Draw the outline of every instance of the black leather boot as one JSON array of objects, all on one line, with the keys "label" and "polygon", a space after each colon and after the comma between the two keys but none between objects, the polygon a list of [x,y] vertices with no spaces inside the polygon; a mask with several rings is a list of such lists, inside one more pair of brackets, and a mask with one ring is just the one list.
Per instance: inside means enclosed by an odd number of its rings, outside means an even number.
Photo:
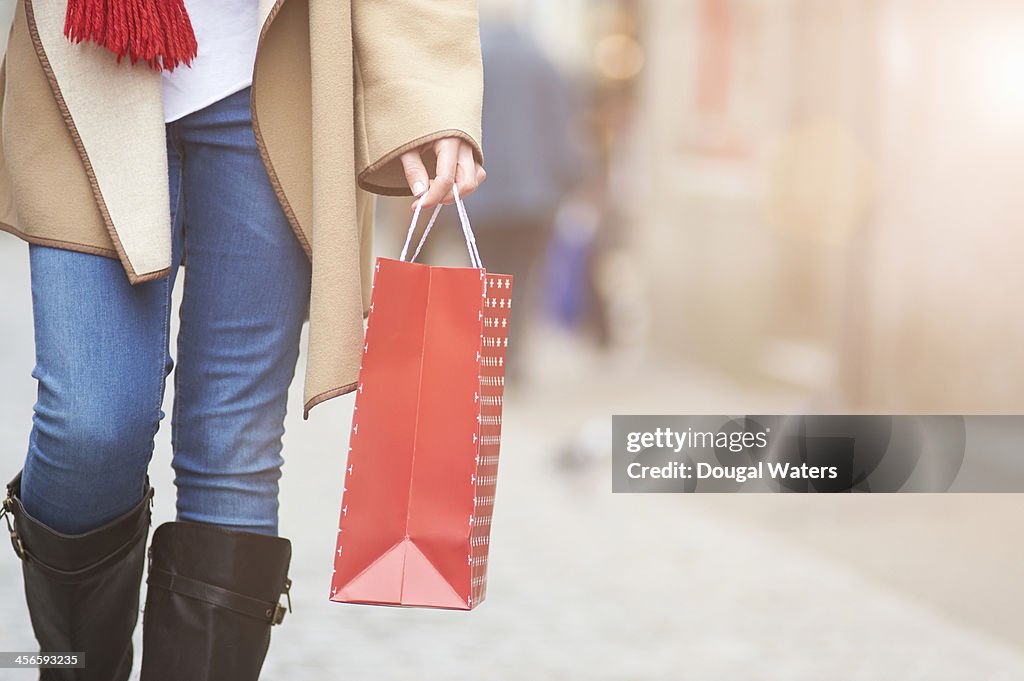
[{"label": "black leather boot", "polygon": [[278,603],[282,593],[289,597],[290,581],[287,576],[292,547],[287,539],[192,522],[170,522],[156,528],[151,546],[147,597],[143,617],[143,646],[142,681],[255,681],[258,677],[269,646],[272,625],[282,622],[286,608]]},{"label": "black leather boot", "polygon": [[42,652],[79,652],[85,654],[85,667],[76,669],[42,669],[40,679],[47,681],[126,681],[131,671],[133,652],[131,640],[138,618],[140,587],[151,512],[152,488],[146,483],[142,500],[130,511],[99,528],[82,534],[70,535],[59,533],[27,514],[20,499],[21,473],[8,484],[2,514],[6,517],[12,543],[22,561],[26,598],[33,628]]}]

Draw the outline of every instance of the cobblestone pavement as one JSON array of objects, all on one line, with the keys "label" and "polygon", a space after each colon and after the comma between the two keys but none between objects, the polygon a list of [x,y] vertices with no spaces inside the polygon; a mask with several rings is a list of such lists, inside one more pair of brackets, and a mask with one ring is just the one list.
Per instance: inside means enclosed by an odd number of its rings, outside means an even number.
[{"label": "cobblestone pavement", "polygon": [[[675,375],[636,369],[634,373],[574,379],[556,376],[528,391],[511,392],[507,402],[498,499],[493,529],[488,600],[472,613],[340,605],[327,600],[351,403],[346,397],[317,408],[308,422],[301,421],[300,380],[294,385],[286,439],[286,464],[282,485],[282,533],[293,540],[294,611],[276,631],[263,678],[300,681],[331,679],[558,680],[865,680],[992,681],[1024,678],[1024,643],[1019,636],[1019,597],[1020,549],[1006,547],[1008,516],[1024,517],[1024,504],[1009,497],[989,503],[980,497],[930,497],[852,500],[611,495],[607,460],[600,458],[570,474],[555,466],[555,451],[583,420],[615,411],[769,413],[802,409],[800,399],[782,394],[738,391],[727,382],[695,370]],[[28,289],[23,245],[9,239],[0,246],[0,386],[0,475],[13,474],[23,454],[33,399]],[[33,648],[16,559],[0,547],[0,650]],[[173,508],[166,421],[153,465],[157,523],[171,518]],[[30,672],[0,670],[0,679],[30,679]]]}]

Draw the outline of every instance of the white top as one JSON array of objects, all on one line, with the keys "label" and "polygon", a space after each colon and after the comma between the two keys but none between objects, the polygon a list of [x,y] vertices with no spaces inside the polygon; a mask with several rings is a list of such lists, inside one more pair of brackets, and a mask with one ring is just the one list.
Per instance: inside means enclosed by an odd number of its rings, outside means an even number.
[{"label": "white top", "polygon": [[162,73],[164,114],[166,122],[171,122],[212,104],[251,85],[253,68],[260,30],[258,0],[184,0],[198,44],[197,55],[190,67],[180,66],[171,71]]}]

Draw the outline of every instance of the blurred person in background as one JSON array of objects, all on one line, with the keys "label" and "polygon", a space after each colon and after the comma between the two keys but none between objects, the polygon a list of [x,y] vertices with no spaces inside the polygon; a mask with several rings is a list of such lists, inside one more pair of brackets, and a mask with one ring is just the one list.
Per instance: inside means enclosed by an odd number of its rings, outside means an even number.
[{"label": "blurred person in background", "polygon": [[[119,24],[133,10],[129,0],[20,1],[17,6],[3,73],[0,163],[0,228],[29,242],[33,317],[16,323],[34,326],[38,393],[24,467],[9,484],[3,510],[22,569],[29,615],[42,652],[86,654],[87,668],[43,671],[42,678],[123,681],[130,675],[153,492],[147,474],[161,420],[166,378],[174,367],[175,393],[171,427],[178,518],[157,528],[150,548],[141,679],[251,681],[258,677],[289,586],[290,541],[277,535],[284,418],[304,321],[310,319],[304,410],[356,389],[370,289],[372,204],[370,194],[417,195],[427,207],[471,193],[484,178],[480,146],[481,70],[475,0],[438,3],[317,0],[277,4],[254,0],[186,1],[187,8],[157,0],[149,11],[163,10],[160,22]],[[171,294],[180,267],[184,281],[176,357],[169,355]]]},{"label": "blurred person in background", "polygon": [[[539,260],[545,250],[559,205],[581,176],[580,159],[571,142],[571,125],[576,103],[570,86],[528,33],[516,24],[512,3],[495,2],[481,6],[481,43],[484,68],[483,134],[487,142],[487,184],[479,188],[468,207],[483,263],[488,270],[513,275],[517,309],[510,333],[507,380],[515,381],[519,372],[524,335],[535,308],[532,301],[538,294],[534,273]],[[455,211],[442,211],[437,226],[453,234],[459,223]]]}]

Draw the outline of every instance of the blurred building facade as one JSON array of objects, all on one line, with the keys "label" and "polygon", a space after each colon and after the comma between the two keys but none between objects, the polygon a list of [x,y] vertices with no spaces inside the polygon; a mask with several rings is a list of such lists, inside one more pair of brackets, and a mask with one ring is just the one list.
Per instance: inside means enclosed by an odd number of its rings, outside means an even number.
[{"label": "blurred building facade", "polygon": [[1008,0],[969,4],[945,0],[646,0],[577,0],[557,3],[511,2],[566,71],[590,85],[597,133],[586,139],[608,163],[601,191],[643,284],[648,313],[647,345],[656,361],[695,361],[717,367],[746,382],[778,382],[805,392],[809,409],[893,412],[1018,412],[1018,379],[1024,375],[1024,323],[1013,307],[1024,291],[1018,263],[1024,242],[1018,181],[1024,172],[1024,7]]},{"label": "blurred building facade", "polygon": [[1021,176],[1024,124],[1024,42],[1020,30],[1024,7],[1010,2],[963,3],[916,0],[785,0],[687,0],[645,5],[648,61],[637,115],[638,144],[653,156],[644,216],[636,222],[637,248],[652,267],[659,320],[658,345],[671,353],[678,345],[733,370],[805,385],[821,406],[873,411],[1018,411],[1024,324],[1013,308],[1024,288],[1017,264],[1024,244],[1016,179]]},{"label": "blurred building facade", "polygon": [[736,0],[688,0],[646,4],[648,65],[644,73],[635,144],[650,150],[649,176],[642,181],[646,214],[636,224],[637,247],[656,273],[652,284],[660,320],[655,336],[657,346],[671,353],[676,347],[749,380],[766,379],[793,383],[815,398],[844,406],[853,397],[864,330],[857,290],[865,265],[856,259],[874,198],[874,167],[871,159],[873,66],[870,58],[871,2],[760,2]]}]

